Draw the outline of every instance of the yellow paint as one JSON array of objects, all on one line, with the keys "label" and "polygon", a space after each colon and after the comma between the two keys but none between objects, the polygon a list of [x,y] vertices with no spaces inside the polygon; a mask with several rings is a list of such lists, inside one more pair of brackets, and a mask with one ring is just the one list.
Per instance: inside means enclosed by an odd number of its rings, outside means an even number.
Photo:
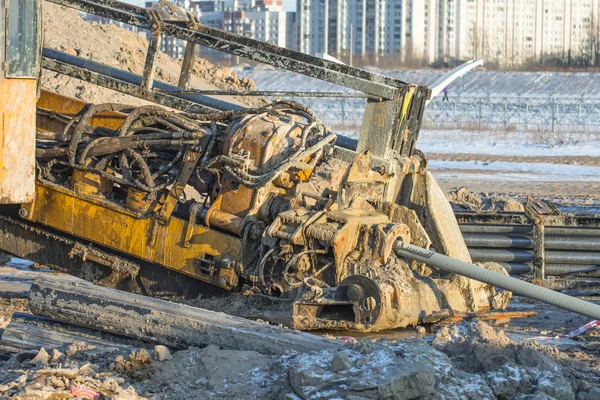
[{"label": "yellow paint", "polygon": [[417,88],[412,86],[409,86],[407,90],[403,100],[402,115],[402,121],[406,118],[408,111],[410,105],[413,98],[414,93],[415,93]]},{"label": "yellow paint", "polygon": [[[202,280],[210,281],[201,271],[196,264],[197,258],[209,255],[218,260],[228,256],[238,259],[241,252],[241,243],[240,239],[200,226],[194,226],[190,242],[191,246],[187,248],[183,246],[184,237],[188,222],[172,216],[166,225],[156,224],[152,218],[137,218],[135,214],[119,207],[113,203],[97,198],[86,197],[75,193],[63,187],[39,180],[36,185],[36,198],[35,203],[23,206],[29,210],[27,219],[96,243],[166,267]],[[156,236],[153,247],[149,245],[153,231]]]},{"label": "yellow paint", "polygon": [[[54,111],[69,117],[75,116],[87,103],[76,99],[51,92],[45,90],[41,90],[41,96],[37,103],[38,107]],[[97,114],[87,123],[94,126],[102,126],[113,130],[119,128],[126,116],[124,114],[112,111],[106,111]],[[43,129],[48,127],[42,126],[38,122],[38,129]]]},{"label": "yellow paint", "polygon": [[35,177],[35,132],[36,110],[36,79],[8,79],[0,78],[0,204],[29,202],[33,200]]}]

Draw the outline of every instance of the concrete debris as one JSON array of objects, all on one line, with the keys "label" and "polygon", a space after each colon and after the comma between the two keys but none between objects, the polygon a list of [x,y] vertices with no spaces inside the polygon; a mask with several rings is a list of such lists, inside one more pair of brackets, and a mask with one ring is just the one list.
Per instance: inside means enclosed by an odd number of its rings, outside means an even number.
[{"label": "concrete debris", "polygon": [[443,327],[430,339],[414,338],[401,341],[377,342],[363,339],[340,348],[301,354],[292,353],[282,356],[269,356],[253,351],[224,350],[212,345],[202,348],[190,348],[172,353],[170,360],[165,357],[168,349],[140,350],[128,354],[116,349],[104,354],[75,345],[52,351],[46,365],[31,363],[41,352],[15,354],[8,360],[0,363],[0,396],[18,399],[55,398],[72,393],[73,386],[89,393],[98,393],[100,398],[145,399],[235,398],[240,399],[328,399],[333,398],[354,399],[563,399],[567,400],[596,399],[600,393],[600,371],[568,357],[554,348],[530,342],[516,343],[504,333],[482,322],[465,322],[459,325]]},{"label": "concrete debris", "polygon": [[42,347],[39,351],[37,355],[30,361],[30,364],[35,365],[46,365],[50,359],[50,357],[44,348]]},{"label": "concrete debris", "polygon": [[161,345],[157,345],[153,348],[157,356],[158,361],[166,361],[174,359],[170,351],[166,346]]},{"label": "concrete debris", "polygon": [[446,196],[450,202],[454,211],[474,211],[479,212],[486,211],[509,212],[525,212],[525,207],[521,202],[511,197],[499,195],[494,195],[483,193],[477,193],[469,191],[466,187],[462,187],[458,189],[447,191]]}]

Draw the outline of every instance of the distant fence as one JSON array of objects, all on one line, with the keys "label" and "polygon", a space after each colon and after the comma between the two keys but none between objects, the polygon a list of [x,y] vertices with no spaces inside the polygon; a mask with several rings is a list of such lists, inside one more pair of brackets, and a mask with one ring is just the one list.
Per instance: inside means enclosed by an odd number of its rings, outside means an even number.
[{"label": "distant fence", "polygon": [[423,127],[433,129],[507,130],[524,131],[573,132],[600,132],[600,100],[596,99],[590,100],[579,98],[532,98],[498,97],[454,97],[448,101],[438,98],[431,102],[424,115]]},{"label": "distant fence", "polygon": [[[451,96],[447,102],[439,96],[431,102],[425,112],[422,127],[428,129],[447,129],[493,131],[530,131],[586,133],[600,133],[600,99],[568,98],[496,97],[471,97]],[[302,98],[297,100],[312,108],[323,120],[327,125],[344,132],[357,131],[361,124],[365,104],[363,99],[344,99]]]}]

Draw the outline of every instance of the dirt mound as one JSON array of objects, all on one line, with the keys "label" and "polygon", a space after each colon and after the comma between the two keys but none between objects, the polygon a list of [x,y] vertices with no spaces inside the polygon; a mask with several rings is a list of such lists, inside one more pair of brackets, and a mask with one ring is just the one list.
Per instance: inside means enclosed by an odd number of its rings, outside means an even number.
[{"label": "dirt mound", "polygon": [[446,192],[446,196],[453,206],[453,208],[458,209],[474,211],[479,211],[483,209],[483,202],[481,198],[475,194],[468,191],[466,187],[462,187],[458,189]]},{"label": "dirt mound", "polygon": [[[138,34],[114,25],[106,25],[84,20],[81,15],[75,10],[44,2],[43,6],[44,46],[82,57],[133,73],[142,74],[148,43],[144,34]],[[94,103],[115,102],[130,104],[136,106],[148,103],[139,99],[95,86],[79,80],[44,70],[42,77],[42,86],[48,90]],[[194,67],[194,76],[191,81],[193,89],[254,90],[255,86],[252,80],[245,78],[240,78],[228,68],[214,65],[203,59],[198,59]],[[182,63],[159,51],[157,62],[156,79],[172,84],[177,84]],[[265,104],[261,99],[239,98],[234,100],[241,104],[254,105]]]},{"label": "dirt mound", "polygon": [[593,399],[600,395],[600,387],[595,384],[600,376],[600,371],[569,358],[553,347],[544,346],[534,342],[517,343],[509,339],[502,331],[498,331],[483,322],[475,322],[441,328],[435,336],[432,346],[451,357],[454,368],[459,368],[469,374],[476,374],[496,397],[502,399],[532,398],[541,399]]},{"label": "dirt mound", "polygon": [[510,197],[471,192],[466,187],[462,187],[458,189],[447,191],[446,194],[447,199],[450,201],[454,211],[477,211],[475,212],[488,211],[515,212],[524,212],[524,205],[516,199]]}]

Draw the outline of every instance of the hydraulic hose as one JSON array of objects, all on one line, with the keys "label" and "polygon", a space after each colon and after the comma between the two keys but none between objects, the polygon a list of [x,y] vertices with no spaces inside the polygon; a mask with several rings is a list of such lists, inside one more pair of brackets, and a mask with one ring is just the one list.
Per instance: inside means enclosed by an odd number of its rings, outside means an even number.
[{"label": "hydraulic hose", "polygon": [[474,280],[492,285],[512,292],[518,295],[532,298],[554,306],[586,316],[596,320],[600,320],[600,306],[586,301],[557,292],[523,281],[471,264],[416,246],[397,240],[394,245],[394,251],[400,257],[425,263],[430,266],[461,275]]}]

